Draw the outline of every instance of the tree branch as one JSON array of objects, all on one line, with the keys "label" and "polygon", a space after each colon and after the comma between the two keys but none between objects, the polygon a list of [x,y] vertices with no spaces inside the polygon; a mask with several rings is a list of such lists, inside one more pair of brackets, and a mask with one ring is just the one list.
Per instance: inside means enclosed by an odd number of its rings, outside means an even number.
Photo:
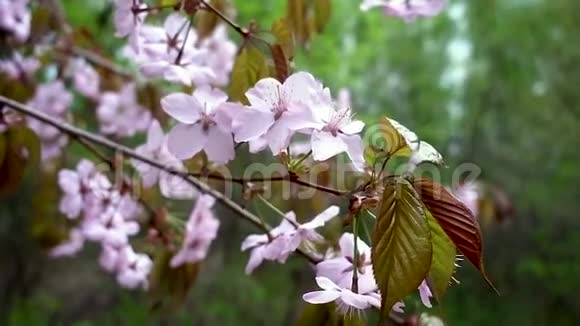
[{"label": "tree branch", "polygon": [[[5,105],[16,111],[50,125],[67,134],[73,137],[84,139],[91,142],[111,149],[147,164],[171,174],[178,176],[196,188],[201,192],[211,196],[237,214],[241,217],[252,223],[266,232],[270,231],[270,226],[263,224],[259,218],[225,195],[213,189],[206,184],[191,176],[186,172],[180,171],[164,165],[147,157],[141,155],[129,148],[105,138],[75,127],[65,122],[59,120],[47,115],[41,111],[35,110],[23,104],[0,95],[0,104]],[[320,260],[309,253],[297,248],[297,253],[301,255],[314,264],[318,263]]]},{"label": "tree branch", "polygon": [[229,25],[238,33],[244,38],[246,38],[250,35],[249,31],[241,27],[232,21],[216,8],[211,5],[208,1],[203,0],[199,1],[203,4],[206,9],[212,12],[216,15],[222,20]]},{"label": "tree branch", "polygon": [[230,182],[235,183],[242,185],[249,183],[256,182],[278,182],[285,181],[299,185],[304,187],[311,188],[318,190],[337,196],[343,196],[347,194],[347,191],[340,190],[312,183],[299,179],[296,175],[290,174],[283,176],[271,177],[267,178],[261,177],[239,178],[234,177],[232,178],[226,177],[222,175],[215,174],[193,173],[188,174],[192,176],[198,178],[205,178],[210,179]]}]

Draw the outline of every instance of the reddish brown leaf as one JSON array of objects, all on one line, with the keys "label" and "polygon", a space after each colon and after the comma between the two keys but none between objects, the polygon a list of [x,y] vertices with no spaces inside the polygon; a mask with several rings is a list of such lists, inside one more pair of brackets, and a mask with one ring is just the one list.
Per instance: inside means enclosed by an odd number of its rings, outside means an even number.
[{"label": "reddish brown leaf", "polygon": [[289,74],[289,66],[286,57],[282,48],[279,44],[275,44],[270,47],[277,79],[282,83],[285,81]]},{"label": "reddish brown leaf", "polygon": [[429,179],[424,178],[414,179],[413,184],[420,196],[424,204],[429,210],[443,229],[459,250],[481,273],[485,280],[493,289],[497,291],[485,274],[483,258],[483,250],[482,239],[479,225],[476,219],[471,212],[466,206],[447,191],[445,187]]}]

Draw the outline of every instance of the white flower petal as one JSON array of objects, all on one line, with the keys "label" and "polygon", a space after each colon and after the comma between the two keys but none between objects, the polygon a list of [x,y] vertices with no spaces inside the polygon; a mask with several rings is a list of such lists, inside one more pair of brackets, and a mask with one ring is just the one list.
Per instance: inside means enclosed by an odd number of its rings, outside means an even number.
[{"label": "white flower petal", "polygon": [[168,133],[167,145],[170,152],[177,158],[182,160],[190,158],[206,146],[207,140],[207,136],[202,127],[198,124],[192,125],[178,124]]},{"label": "white flower petal", "polygon": [[161,105],[164,111],[177,121],[187,124],[192,124],[196,122],[200,119],[201,112],[203,112],[203,106],[193,97],[183,93],[175,93],[164,97],[161,101]]},{"label": "white flower petal", "polygon": [[322,304],[331,302],[335,301],[339,296],[340,298],[340,292],[336,291],[312,291],[314,292],[305,293],[303,296],[303,300],[309,303],[314,304]]}]

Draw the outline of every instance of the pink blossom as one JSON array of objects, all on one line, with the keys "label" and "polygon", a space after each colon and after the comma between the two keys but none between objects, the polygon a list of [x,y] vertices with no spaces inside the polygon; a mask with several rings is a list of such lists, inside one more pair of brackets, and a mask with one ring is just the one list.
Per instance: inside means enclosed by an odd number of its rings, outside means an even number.
[{"label": "pink blossom", "polygon": [[194,29],[189,28],[189,20],[179,13],[175,13],[168,16],[165,21],[163,28],[155,26],[144,26],[139,36],[141,40],[144,55],[138,58],[139,66],[141,73],[148,77],[162,77],[170,82],[179,83],[189,86],[193,84],[198,85],[210,84],[215,77],[213,70],[204,62],[207,58],[212,56],[206,49],[196,46],[198,39]]},{"label": "pink blossom", "polygon": [[208,195],[204,195],[198,198],[195,208],[193,210],[187,223],[182,247],[172,259],[169,265],[174,268],[187,263],[194,263],[205,259],[210,246],[216,236],[219,225],[219,220],[215,218],[211,208],[215,202],[214,198]]},{"label": "pink blossom", "polygon": [[64,169],[58,172],[58,183],[63,193],[63,196],[60,201],[59,208],[60,212],[66,215],[70,219],[78,218],[83,206],[83,194],[81,190],[82,186],[82,181],[77,171]]},{"label": "pink blossom", "polygon": [[364,0],[361,6],[361,10],[365,11],[377,7],[382,8],[385,14],[386,15],[399,17],[408,22],[414,20],[418,17],[423,16],[428,17],[437,15],[447,6],[447,0]]},{"label": "pink blossom", "polygon": [[[350,287],[352,281],[354,266],[354,235],[351,233],[344,233],[339,240],[340,251],[337,257],[326,259],[316,265],[316,275],[326,277],[332,280],[341,287]],[[357,245],[359,259],[357,265],[359,278],[368,277],[374,282],[374,278],[372,269],[371,254],[370,247],[363,241],[359,237]]]},{"label": "pink blossom", "polygon": [[220,24],[214,28],[213,33],[201,40],[200,49],[208,54],[202,57],[202,61],[206,66],[210,68],[213,73],[211,84],[217,86],[224,86],[228,84],[231,71],[232,71],[237,50],[237,47],[234,42],[229,39],[227,33],[227,26]]},{"label": "pink blossom", "polygon": [[72,76],[74,88],[81,94],[89,98],[94,98],[98,97],[99,93],[100,83],[100,78],[97,72],[91,65],[87,63],[84,59],[79,58],[72,61],[69,65],[67,72],[69,76]]},{"label": "pink blossom", "polygon": [[236,142],[253,141],[263,137],[273,154],[277,155],[288,146],[292,135],[296,130],[315,127],[316,123],[309,102],[312,97],[314,90],[318,88],[319,84],[310,73],[298,72],[287,78],[283,84],[272,78],[266,78],[258,81],[254,87],[249,90],[245,94],[251,105],[248,109],[243,110],[234,116],[233,129]]},{"label": "pink blossom", "polygon": [[[290,252],[286,250],[286,241],[274,241],[278,237],[295,230],[294,225],[286,218],[275,228],[269,231],[269,236],[266,234],[253,234],[246,237],[241,245],[241,250],[244,251],[251,249],[250,258],[245,269],[246,274],[250,274],[265,260],[278,261],[280,264],[285,262]],[[295,216],[293,212],[288,212],[285,217],[292,219]]]},{"label": "pink blossom", "polygon": [[40,63],[37,58],[33,57],[23,57],[19,52],[14,52],[11,58],[6,58],[0,59],[0,71],[8,75],[12,79],[28,79],[32,78],[34,74],[38,69],[40,67]]},{"label": "pink blossom", "polygon": [[[158,169],[138,160],[132,160],[132,164],[141,176],[143,184],[146,188],[152,187],[159,182],[159,187],[162,194],[167,198],[180,199],[191,199],[195,194],[195,189],[191,185],[184,181],[181,177]],[[182,171],[186,170],[182,162],[173,156],[167,148],[165,135],[158,121],[154,119],[148,129],[146,143],[136,148],[136,152],[175,170]]]},{"label": "pink blossom", "polygon": [[28,9],[29,0],[0,0],[0,30],[5,30],[11,33],[19,42],[23,42],[27,40],[30,34],[31,22],[31,14],[29,8]]},{"label": "pink blossom", "polygon": [[323,226],[327,222],[339,214],[339,206],[331,206],[319,214],[309,222],[302,224],[296,223],[296,218],[294,213],[290,212],[286,214],[286,221],[287,219],[294,228],[282,233],[272,241],[271,248],[279,247],[283,255],[287,256],[296,250],[303,241],[321,242],[324,238],[320,234],[315,231],[315,229]]},{"label": "pink blossom", "polygon": [[124,37],[129,36],[129,42],[134,49],[138,51],[139,47],[137,36],[147,15],[147,5],[141,2],[141,0],[115,0],[114,16],[115,32],[115,36],[120,37]]},{"label": "pink blossom", "polygon": [[114,272],[118,270],[119,266],[122,262],[122,258],[123,252],[127,245],[125,244],[119,246],[115,246],[107,243],[103,243],[101,253],[99,257],[99,263],[101,267],[105,270],[109,272]]},{"label": "pink blossom", "polygon": [[188,159],[202,150],[206,153],[209,160],[222,165],[235,157],[233,138],[231,132],[231,123],[225,111],[230,104],[226,102],[228,97],[223,91],[206,86],[197,87],[192,96],[182,93],[171,94],[161,99],[161,104],[166,113],[179,122],[168,134],[168,147],[170,152],[180,159]]},{"label": "pink blossom", "polygon": [[127,245],[122,252],[118,266],[117,281],[120,285],[126,288],[133,289],[139,288],[148,289],[148,278],[153,266],[153,262],[148,255],[135,253],[131,247]]},{"label": "pink blossom", "polygon": [[128,243],[128,235],[135,235],[139,230],[139,225],[136,221],[127,220],[118,212],[107,214],[103,214],[97,219],[91,219],[85,220],[82,226],[84,235],[90,240],[106,243],[113,245],[122,245]]},{"label": "pink blossom", "polygon": [[[147,157],[153,160],[164,164],[169,161],[176,160],[170,153],[164,151],[165,135],[158,121],[153,119],[147,131],[147,136],[146,143],[136,148],[135,151],[139,154]],[[132,160],[132,164],[140,174],[142,179],[143,184],[146,188],[150,188],[158,182],[160,171],[158,168],[152,167],[150,165],[139,160]]]},{"label": "pink blossom", "polygon": [[[63,82],[59,80],[55,80],[41,85],[37,87],[34,97],[27,104],[35,109],[40,110],[49,115],[55,118],[59,118],[65,120],[67,111],[72,102],[73,98],[72,94],[65,88]],[[66,136],[57,129],[47,124],[31,118],[27,120],[30,128],[34,130],[39,137],[42,144],[42,160],[49,160],[58,157],[61,153],[62,149],[68,142]]]},{"label": "pink blossom", "polygon": [[345,151],[355,166],[358,170],[364,169],[363,143],[361,137],[358,135],[364,127],[364,123],[358,120],[353,120],[350,108],[346,107],[342,107],[337,110],[330,96],[328,89],[324,89],[319,92],[314,110],[318,124],[312,132],[311,142],[313,159],[319,161],[324,161]]},{"label": "pink blossom", "polygon": [[84,244],[84,237],[81,231],[76,228],[70,229],[69,239],[62,243],[50,249],[49,256],[53,257],[72,256],[79,252],[82,248]]},{"label": "pink blossom", "polygon": [[137,102],[135,84],[129,83],[124,86],[119,92],[105,92],[100,98],[100,102],[97,108],[97,118],[100,125],[100,129],[103,133],[120,137],[130,137],[139,132],[147,130],[151,120],[151,113]]},{"label": "pink blossom", "polygon": [[314,230],[322,226],[331,219],[338,215],[340,209],[336,206],[331,206],[319,214],[309,222],[302,224],[296,222],[296,215],[292,211],[285,214],[285,216],[280,225],[270,231],[268,236],[267,234],[257,235],[256,234],[250,235],[243,241],[241,249],[243,251],[250,249],[252,250],[246,269],[246,273],[249,274],[265,260],[277,261],[283,264],[289,255],[297,249],[303,241],[320,241],[324,238]]},{"label": "pink blossom", "polygon": [[342,313],[347,314],[353,310],[357,311],[374,307],[379,309],[381,305],[381,300],[380,295],[376,292],[376,288],[371,290],[359,287],[359,293],[354,293],[350,288],[340,287],[327,277],[316,277],[316,281],[318,285],[322,290],[307,293],[302,296],[304,300],[312,304],[323,304],[331,302],[336,302],[338,308]]}]

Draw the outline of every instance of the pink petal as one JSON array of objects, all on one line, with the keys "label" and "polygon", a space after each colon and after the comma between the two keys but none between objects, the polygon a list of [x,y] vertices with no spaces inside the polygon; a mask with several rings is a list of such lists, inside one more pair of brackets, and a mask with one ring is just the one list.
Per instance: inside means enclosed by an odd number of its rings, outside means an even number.
[{"label": "pink petal", "polygon": [[340,290],[340,287],[339,287],[327,277],[316,277],[315,280],[319,287],[325,290]]},{"label": "pink petal", "polygon": [[217,88],[213,88],[208,85],[201,85],[194,91],[193,95],[199,102],[204,104],[204,108],[208,114],[214,112],[220,104],[222,104],[226,102],[228,98],[227,94]]},{"label": "pink petal", "polygon": [[250,274],[264,261],[263,253],[265,249],[262,245],[253,249],[250,255],[250,257],[245,269],[245,273],[249,275]]},{"label": "pink petal", "polygon": [[320,131],[314,131],[312,135],[311,141],[312,145],[313,159],[317,161],[324,161],[336,155],[346,151],[347,147],[342,138],[333,136],[330,132]]},{"label": "pink petal", "polygon": [[322,226],[331,219],[338,215],[340,210],[338,206],[333,205],[328,208],[319,214],[311,221],[307,223],[301,225],[302,230],[303,229],[315,229]]},{"label": "pink petal", "polygon": [[177,121],[187,124],[192,124],[196,122],[200,119],[201,112],[203,112],[203,106],[192,96],[182,93],[175,93],[164,97],[161,101],[161,105],[164,111]]},{"label": "pink petal", "polygon": [[292,133],[284,123],[279,120],[270,128],[270,130],[266,133],[265,137],[269,147],[273,155],[277,156],[280,152],[288,147]]},{"label": "pink petal", "polygon": [[204,148],[205,153],[210,161],[220,164],[224,164],[233,159],[235,155],[233,137],[231,133],[225,132],[221,129],[216,126],[210,128],[207,137],[207,143]]},{"label": "pink petal", "polygon": [[253,234],[246,237],[243,241],[241,245],[241,251],[245,251],[246,250],[257,246],[261,244],[264,244],[268,242],[268,238],[266,234],[260,235]]},{"label": "pink petal", "polygon": [[207,136],[202,127],[198,124],[192,125],[178,124],[168,133],[167,145],[170,152],[177,158],[182,160],[190,158],[201,150],[207,144]]},{"label": "pink petal", "polygon": [[265,134],[274,122],[274,115],[269,111],[264,111],[253,108],[247,108],[236,116],[232,124],[236,142],[241,142],[253,140]]},{"label": "pink petal", "polygon": [[343,302],[344,303],[352,307],[354,307],[358,309],[366,309],[370,307],[367,296],[359,294],[357,294],[347,289],[344,289],[341,293],[340,298]]},{"label": "pink petal", "polygon": [[352,135],[348,136],[344,135],[340,135],[340,137],[347,146],[346,150],[347,154],[351,160],[353,165],[356,169],[360,171],[364,170],[365,163],[364,156],[364,146],[361,139],[359,135]]},{"label": "pink petal", "polygon": [[360,133],[363,129],[365,125],[362,121],[356,120],[355,120],[340,128],[342,129],[339,130],[348,135]]},{"label": "pink petal", "polygon": [[335,301],[339,296],[340,298],[340,292],[336,291],[312,291],[314,292],[305,293],[302,298],[305,301],[312,304],[322,304],[331,302]]},{"label": "pink petal", "polygon": [[284,82],[283,87],[283,91],[289,98],[299,100],[307,100],[311,97],[314,90],[319,87],[319,83],[316,80],[310,73],[304,72],[297,72],[288,77]]},{"label": "pink petal", "polygon": [[155,150],[160,149],[164,141],[165,135],[163,131],[159,122],[155,119],[153,119],[148,129],[147,136],[147,145],[150,150]]},{"label": "pink petal", "polygon": [[245,94],[245,95],[252,106],[260,107],[269,109],[278,102],[280,95],[282,84],[277,80],[273,78],[265,78],[260,80],[255,84],[253,88],[249,89]]},{"label": "pink petal", "polygon": [[168,16],[167,17],[164,23],[164,28],[166,33],[169,37],[173,37],[177,35],[181,28],[182,32],[187,31],[187,29],[183,28],[184,24],[187,24],[187,18],[186,18],[182,15],[178,13],[173,13]]}]

